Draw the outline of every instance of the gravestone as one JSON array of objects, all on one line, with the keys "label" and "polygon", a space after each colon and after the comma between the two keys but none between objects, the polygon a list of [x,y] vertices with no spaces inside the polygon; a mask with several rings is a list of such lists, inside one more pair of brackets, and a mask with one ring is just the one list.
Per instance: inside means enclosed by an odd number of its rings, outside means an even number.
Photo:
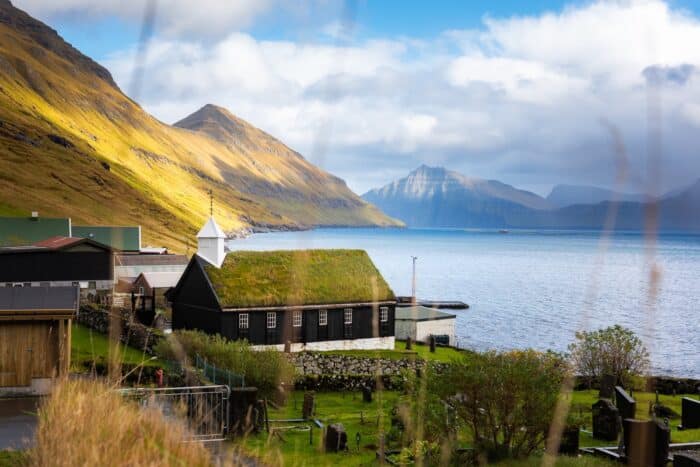
[{"label": "gravestone", "polygon": [[652,420],[644,421],[631,419],[627,419],[623,421],[624,431],[624,450],[627,464],[632,466],[647,467],[666,467],[669,453],[670,433],[670,429],[665,424]]},{"label": "gravestone", "polygon": [[372,401],[372,388],[368,385],[364,385],[362,388],[363,397],[363,401],[367,403],[373,402]]},{"label": "gravestone", "polygon": [[601,399],[592,405],[592,414],[593,434],[594,438],[602,440],[611,441],[617,440],[620,429],[620,421],[619,412],[610,399]]},{"label": "gravestone", "polygon": [[622,420],[629,419],[634,419],[636,412],[636,401],[620,386],[615,386],[615,395],[616,405],[622,419]]},{"label": "gravestone", "polygon": [[229,419],[230,433],[241,435],[248,433],[256,428],[256,407],[258,390],[254,387],[232,387],[229,402]]},{"label": "gravestone", "polygon": [[579,451],[579,426],[573,427],[567,427],[563,430],[560,444],[559,449],[559,453],[565,455],[578,455]]},{"label": "gravestone", "polygon": [[607,374],[603,374],[600,380],[599,397],[601,399],[612,399],[614,392],[616,377],[613,375]]},{"label": "gravestone", "polygon": [[315,406],[315,392],[309,391],[304,393],[304,397],[302,411],[302,418],[307,420],[313,417]]},{"label": "gravestone", "polygon": [[412,350],[412,340],[410,336],[406,338],[406,350]]},{"label": "gravestone", "polygon": [[329,452],[334,452],[345,451],[347,448],[347,436],[343,424],[332,424],[327,427],[325,442],[325,449]]},{"label": "gravestone", "polygon": [[284,353],[291,353],[291,341],[285,341],[284,348]]},{"label": "gravestone", "polygon": [[685,452],[681,453],[675,453],[673,457],[673,467],[700,467],[700,452]]},{"label": "gravestone", "polygon": [[685,397],[681,400],[681,426],[678,428],[687,429],[700,428],[700,401]]},{"label": "gravestone", "polygon": [[435,336],[431,335],[429,338],[430,352],[434,353],[436,350],[436,340]]}]

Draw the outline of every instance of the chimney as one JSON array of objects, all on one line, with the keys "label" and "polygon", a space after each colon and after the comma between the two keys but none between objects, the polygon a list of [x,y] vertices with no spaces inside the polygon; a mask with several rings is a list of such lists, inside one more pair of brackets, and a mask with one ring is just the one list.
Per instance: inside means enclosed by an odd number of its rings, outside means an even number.
[{"label": "chimney", "polygon": [[217,224],[213,217],[210,217],[197,235],[198,243],[198,248],[197,255],[218,268],[220,268],[226,256],[225,249],[225,244],[226,236]]}]

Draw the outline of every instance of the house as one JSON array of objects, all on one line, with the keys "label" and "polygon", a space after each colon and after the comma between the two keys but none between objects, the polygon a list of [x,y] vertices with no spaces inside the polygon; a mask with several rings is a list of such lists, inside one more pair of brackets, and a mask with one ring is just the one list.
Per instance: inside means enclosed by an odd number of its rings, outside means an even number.
[{"label": "house", "polygon": [[456,315],[452,314],[436,309],[417,305],[417,306],[400,307],[396,309],[395,315],[396,337],[398,339],[405,340],[410,337],[414,342],[428,342],[431,335],[438,336],[446,336],[447,345],[455,345],[455,331]]},{"label": "house", "polygon": [[360,250],[238,251],[226,254],[224,247],[225,236],[212,217],[198,234],[198,252],[192,258],[177,285],[167,296],[172,304],[173,329],[198,329],[211,334],[219,334],[230,339],[245,339],[257,346],[272,346],[282,350],[288,342],[292,351],[350,349],[394,349],[395,296],[366,253]]},{"label": "house", "polygon": [[49,393],[55,378],[67,375],[70,363],[71,333],[71,321],[77,310],[78,304],[78,287],[13,287],[0,289],[0,395],[13,394],[29,394],[40,395]]},{"label": "house", "polygon": [[165,307],[167,301],[164,295],[166,291],[176,286],[182,274],[181,272],[142,272],[133,283],[133,292],[139,295],[151,297],[155,294],[156,305],[160,307]]},{"label": "house", "polygon": [[85,293],[97,293],[101,291],[111,291],[114,283],[114,253],[112,248],[89,239],[69,237],[54,237],[29,245],[10,247],[0,247],[0,287],[26,287],[47,286],[54,287],[77,286]]}]

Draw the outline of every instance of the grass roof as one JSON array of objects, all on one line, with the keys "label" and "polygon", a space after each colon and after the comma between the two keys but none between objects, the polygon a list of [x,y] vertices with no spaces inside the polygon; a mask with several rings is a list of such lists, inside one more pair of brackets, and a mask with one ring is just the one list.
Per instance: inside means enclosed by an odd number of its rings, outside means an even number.
[{"label": "grass roof", "polygon": [[219,298],[221,305],[225,307],[280,306],[364,302],[394,300],[395,296],[365,251],[361,250],[294,250],[290,251],[239,251],[229,253],[220,269],[207,264],[205,269]]}]

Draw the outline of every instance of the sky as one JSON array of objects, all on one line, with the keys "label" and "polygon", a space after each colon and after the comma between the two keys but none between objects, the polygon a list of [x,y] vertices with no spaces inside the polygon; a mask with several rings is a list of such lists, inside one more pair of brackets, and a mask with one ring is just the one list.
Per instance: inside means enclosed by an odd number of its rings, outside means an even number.
[{"label": "sky", "polygon": [[197,0],[13,0],[14,4],[51,25],[70,43],[108,68],[121,88],[157,118],[171,124],[208,103],[220,105],[278,138],[316,164],[343,178],[358,194],[401,177],[422,164],[447,167],[470,176],[495,179],[545,195],[556,183],[584,184],[655,193],[687,185],[700,178],[700,1],[630,0],[570,1],[556,0],[442,1],[354,0]]}]

